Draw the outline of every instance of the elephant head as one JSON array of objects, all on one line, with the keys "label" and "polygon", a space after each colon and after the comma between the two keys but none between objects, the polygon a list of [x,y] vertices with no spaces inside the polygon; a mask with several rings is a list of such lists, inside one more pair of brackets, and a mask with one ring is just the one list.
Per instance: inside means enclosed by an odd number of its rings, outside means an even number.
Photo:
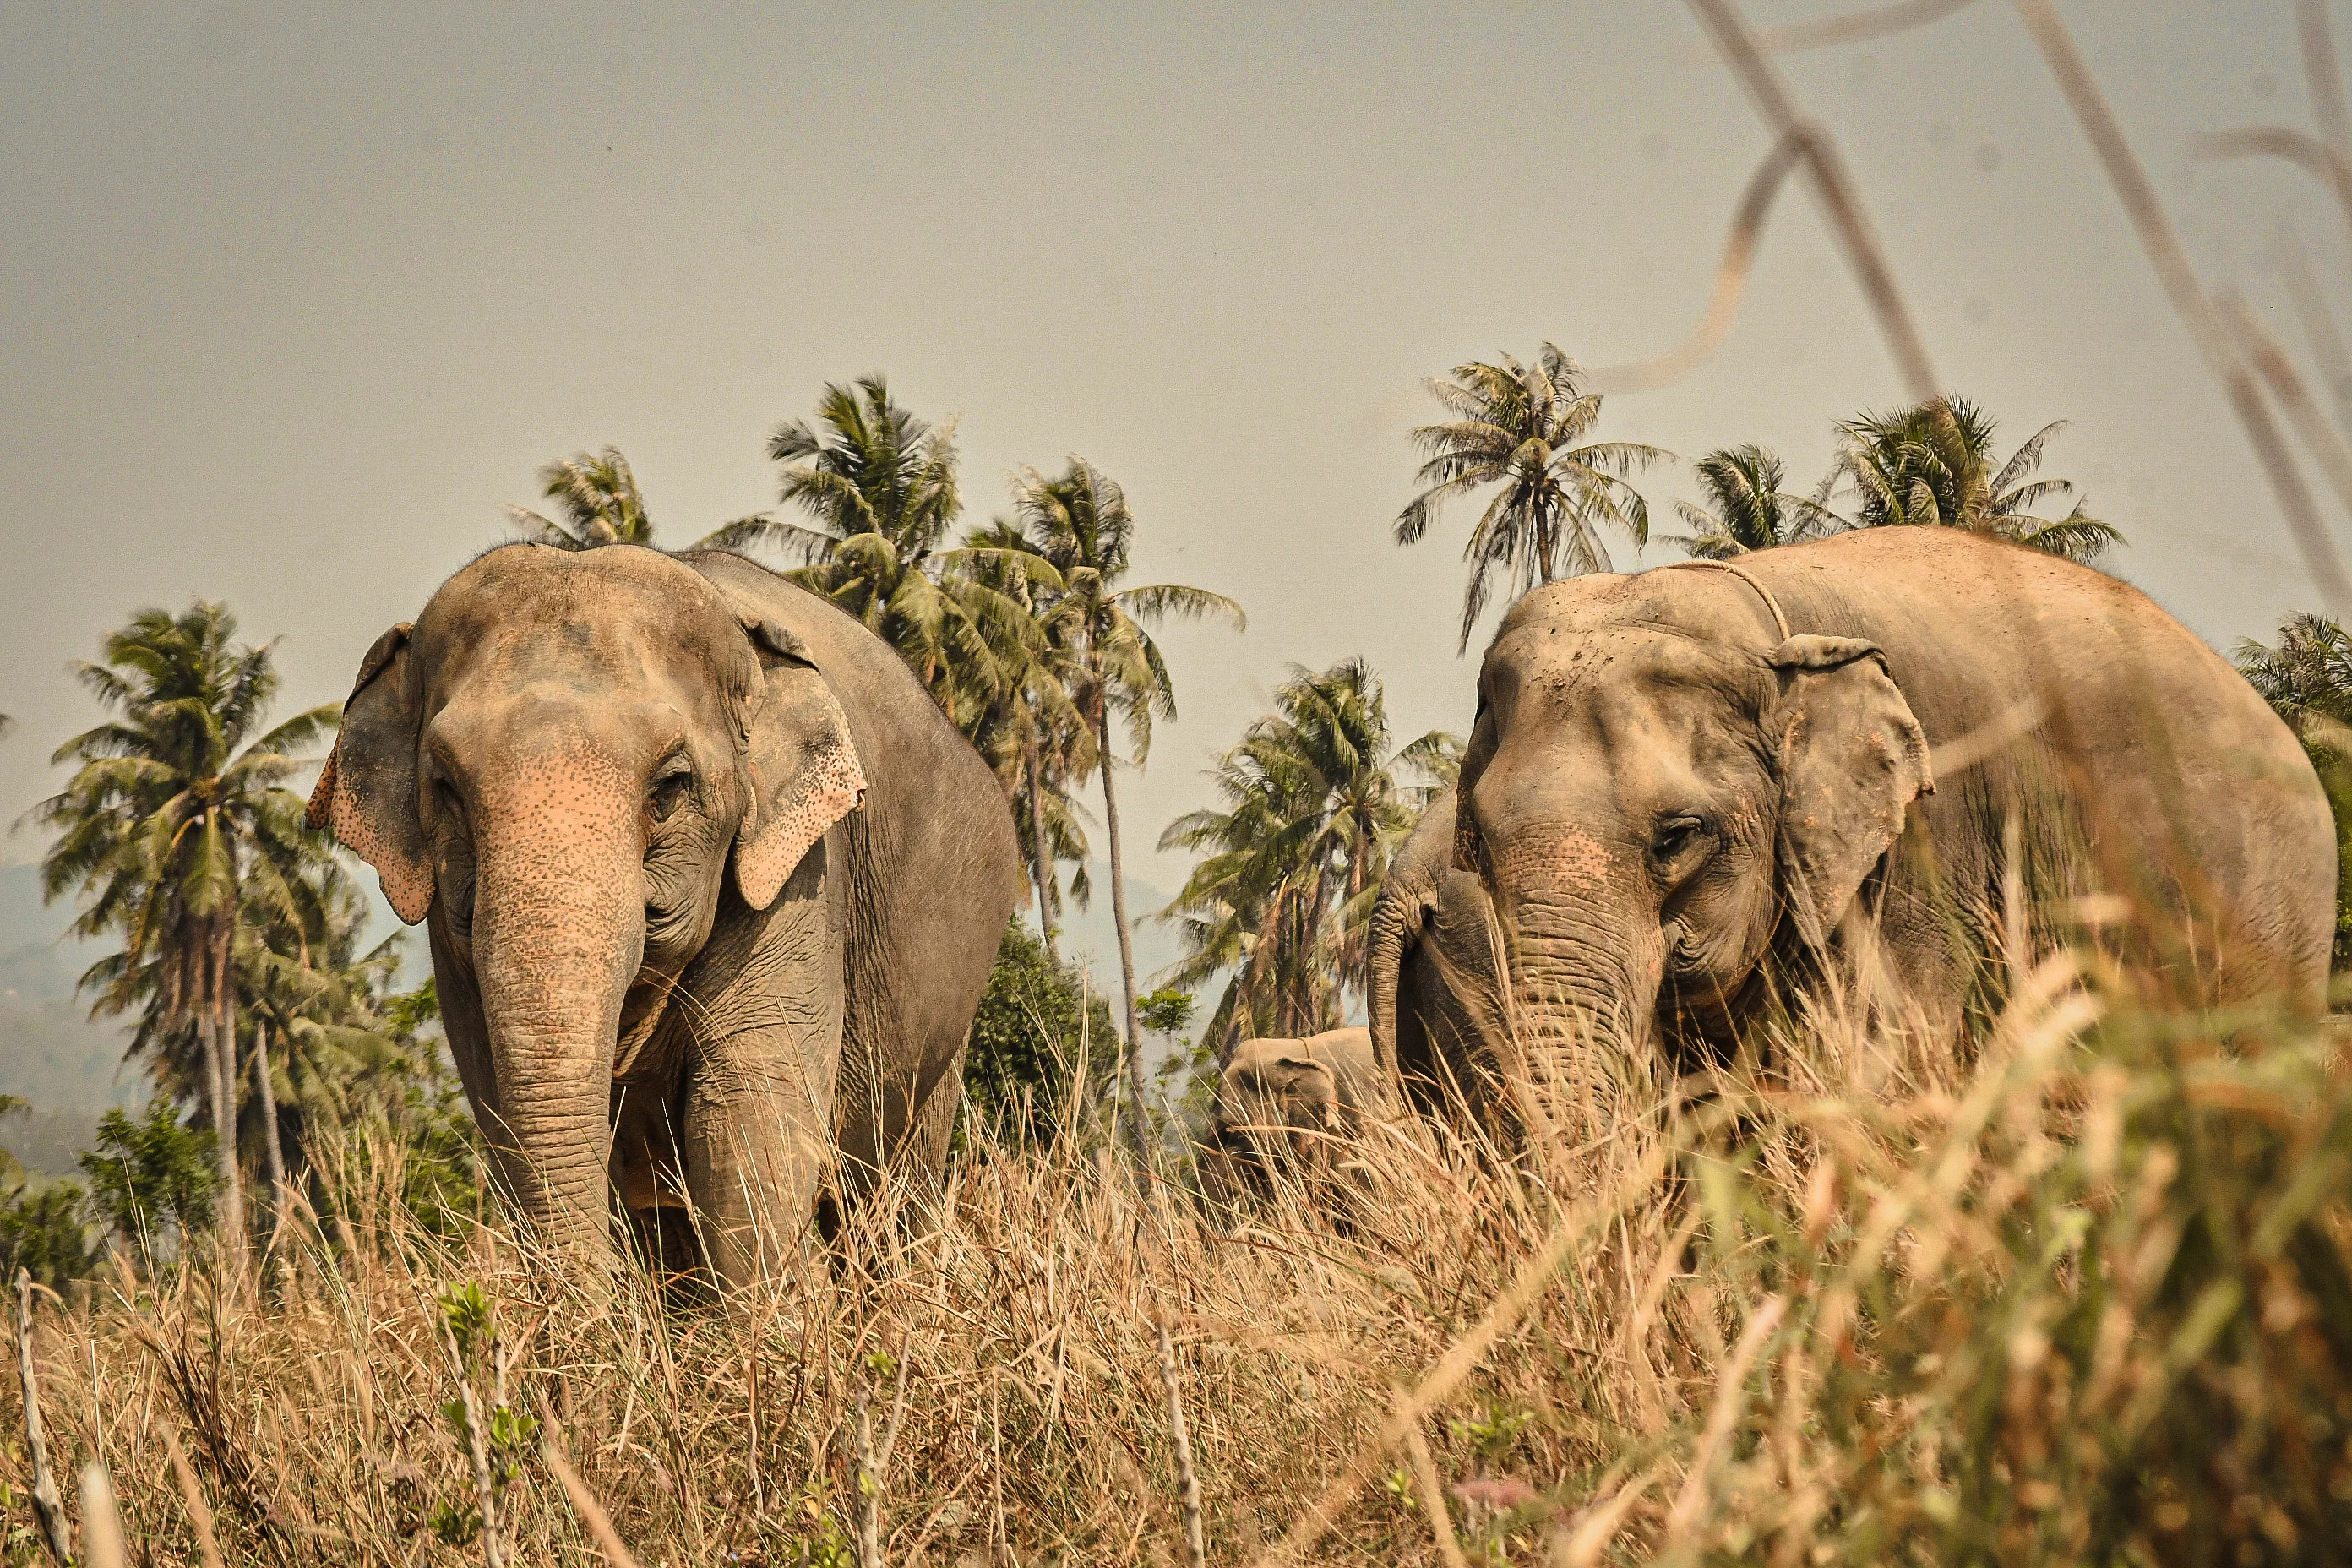
[{"label": "elephant head", "polygon": [[1728,1045],[1737,1021],[1757,1004],[1772,955],[1824,951],[1906,821],[1910,802],[1932,789],[1924,733],[1877,647],[1851,637],[1785,633],[1777,605],[1726,574],[1664,570],[1641,576],[1591,576],[1538,589],[1512,611],[1483,661],[1476,721],[1460,780],[1453,860],[1482,879],[1503,931],[1514,1035],[1532,1082],[1597,1084],[1596,1062],[1686,1064],[1686,1052]]},{"label": "elephant head", "polygon": [[843,709],[799,639],[684,564],[651,550],[618,546],[583,552],[518,544],[488,552],[443,585],[415,623],[385,632],[364,659],[310,812],[379,871],[387,900],[407,923],[431,917],[435,959],[456,1051],[505,1188],[525,1215],[559,1245],[603,1245],[607,1221],[608,1116],[615,1070],[654,1034],[681,973],[709,938],[723,898],[766,910],[812,846],[860,801],[866,784]]},{"label": "elephant head", "polygon": [[1276,1170],[1311,1180],[1348,1165],[1366,1116],[1388,1103],[1375,1068],[1370,1031],[1352,1026],[1303,1039],[1255,1038],[1238,1045],[1221,1069],[1212,1117],[1211,1163],[1218,1187],[1266,1191]]}]

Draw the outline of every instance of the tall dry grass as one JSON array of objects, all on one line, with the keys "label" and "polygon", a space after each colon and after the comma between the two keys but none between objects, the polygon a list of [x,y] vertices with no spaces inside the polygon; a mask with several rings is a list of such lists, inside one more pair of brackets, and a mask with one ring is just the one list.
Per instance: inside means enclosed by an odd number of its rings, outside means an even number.
[{"label": "tall dry grass", "polygon": [[[341,1162],[323,1215],[298,1203],[247,1273],[203,1261],[142,1278],[127,1265],[38,1313],[35,1357],[56,1470],[102,1461],[121,1502],[131,1562],[237,1563],[1183,1563],[1193,1495],[1206,1560],[1429,1563],[2336,1562],[2352,1547],[2352,1099],[2317,1026],[2273,1017],[2114,1016],[2063,958],[2022,982],[1974,1072],[1911,1032],[1834,1022],[1776,1041],[1769,1071],[1733,1070],[1609,1138],[1509,1163],[1419,1122],[1377,1135],[1367,1185],[1338,1223],[1291,1201],[1221,1227],[1169,1173],[1140,1191],[1119,1155],[1075,1135],[1044,1153],[975,1141],[935,1209],[895,1193],[775,1287],[714,1302],[559,1265],[498,1222],[429,1225],[402,1207],[396,1150]],[[9,1561],[34,1561],[21,1405],[0,1394]]]}]

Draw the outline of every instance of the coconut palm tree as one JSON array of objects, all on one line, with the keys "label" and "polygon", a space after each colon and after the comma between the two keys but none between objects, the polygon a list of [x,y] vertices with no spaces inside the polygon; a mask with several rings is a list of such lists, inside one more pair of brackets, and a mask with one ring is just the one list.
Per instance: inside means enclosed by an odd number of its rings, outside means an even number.
[{"label": "coconut palm tree", "polygon": [[2340,970],[2352,963],[2352,634],[2332,618],[2306,612],[2291,615],[2280,626],[2276,647],[2242,638],[2234,653],[2238,668],[2300,738],[2329,798],[2336,829],[2338,868],[2334,965]]},{"label": "coconut palm tree", "polygon": [[1014,522],[1000,520],[967,534],[961,571],[1017,605],[1031,624],[1032,633],[1000,649],[1007,677],[992,698],[981,706],[967,734],[1006,786],[1034,885],[1040,937],[1051,964],[1060,966],[1054,921],[1061,905],[1057,863],[1076,861],[1071,893],[1084,908],[1090,892],[1085,868],[1089,847],[1072,794],[1091,775],[1098,757],[1095,737],[1071,695],[1084,676],[1077,618],[1084,606],[1060,591],[1061,577]]},{"label": "coconut palm tree", "polygon": [[[525,541],[571,550],[585,550],[610,544],[656,545],[654,526],[633,470],[619,449],[609,445],[597,453],[583,452],[549,463],[539,471],[544,497],[559,501],[560,518],[551,518],[526,508],[509,505],[507,510],[511,525]],[[754,514],[728,522],[696,542],[689,549],[736,549],[755,541],[769,521],[765,514]]]},{"label": "coconut palm tree", "polygon": [[1784,466],[1777,455],[1759,446],[1748,444],[1711,452],[1694,462],[1693,470],[1707,498],[1705,508],[1677,500],[1675,511],[1695,531],[1691,535],[1671,537],[1694,558],[1720,560],[1754,551],[1796,542],[1836,531],[1842,524],[1819,498],[1800,497],[1784,491]]},{"label": "coconut palm tree", "polygon": [[806,514],[814,527],[765,516],[741,519],[715,531],[704,543],[721,548],[774,547],[806,563],[789,575],[856,616],[899,651],[960,726],[969,730],[980,708],[1013,678],[1001,650],[1034,639],[1021,604],[960,569],[971,563],[967,552],[942,547],[961,508],[952,424],[935,427],[894,402],[884,378],[876,374],[849,386],[826,385],[814,424],[796,419],[779,427],[769,443],[769,457],[783,466],[781,500]]},{"label": "coconut palm tree", "polygon": [[1838,425],[1843,449],[1823,489],[1848,483],[1855,492],[1854,526],[1936,525],[1962,528],[2010,541],[2033,550],[2087,563],[2124,539],[2117,530],[2088,514],[2086,500],[2078,499],[2067,515],[2053,520],[2030,511],[2048,497],[2064,497],[2075,489],[2068,480],[2033,479],[2048,442],[2066,427],[2063,420],[2045,425],[1995,470],[1992,454],[1995,423],[1976,405],[1951,395],[1887,414],[1864,414]]},{"label": "coconut palm tree", "polygon": [[219,604],[201,602],[180,616],[146,610],[106,640],[101,662],[77,664],[75,672],[112,717],[59,747],[54,761],[79,764],[64,790],[35,808],[34,817],[58,836],[41,863],[45,897],[77,891],[83,906],[71,929],[79,936],[116,936],[122,948],[82,977],[101,1015],[140,1010],[132,1050],[161,1049],[160,1079],[187,1096],[185,1063],[171,1057],[193,1042],[202,1061],[201,1096],[210,1104],[230,1243],[243,1246],[244,1215],[233,1125],[236,1100],[234,954],[249,910],[299,919],[305,868],[321,852],[321,841],[302,826],[303,799],[282,784],[303,763],[298,753],[334,727],[339,709],[322,705],[262,733],[261,725],[278,686],[269,647],[238,645],[234,617]]},{"label": "coconut palm tree", "polygon": [[1146,1105],[1131,930],[1126,901],[1111,732],[1114,719],[1124,719],[1136,767],[1147,759],[1155,718],[1172,721],[1177,714],[1172,683],[1163,656],[1146,627],[1167,618],[1215,617],[1245,628],[1245,616],[1233,599],[1199,588],[1176,584],[1123,587],[1138,526],[1120,486],[1084,459],[1072,456],[1062,474],[1051,479],[1026,466],[1013,475],[1013,492],[1020,530],[1059,576],[1059,614],[1046,626],[1047,636],[1071,659],[1070,693],[1094,737],[1100,772],[1114,921],[1120,947],[1127,1070],[1135,1114],[1130,1129],[1139,1162],[1148,1158],[1142,1108]]},{"label": "coconut palm tree", "polygon": [[1209,773],[1223,805],[1180,817],[1161,837],[1160,847],[1208,851],[1161,919],[1179,921],[1187,954],[1169,977],[1178,988],[1199,985],[1223,971],[1233,974],[1205,1036],[1224,1052],[1248,1036],[1297,1037],[1337,1026],[1342,992],[1364,988],[1370,909],[1390,858],[1459,753],[1452,736],[1433,731],[1392,752],[1381,684],[1360,657],[1317,673],[1297,666],[1276,693],[1276,712],[1254,723]]},{"label": "coconut palm tree", "polygon": [[1604,521],[1626,533],[1638,547],[1648,539],[1647,503],[1625,479],[1670,457],[1658,448],[1633,443],[1589,441],[1601,412],[1601,397],[1578,387],[1579,368],[1558,347],[1546,342],[1530,366],[1503,354],[1499,365],[1473,361],[1425,384],[1453,419],[1415,429],[1412,437],[1425,458],[1415,478],[1425,489],[1408,504],[1392,526],[1400,546],[1422,539],[1446,500],[1498,485],[1465,548],[1472,571],[1465,600],[1459,647],[1464,649],[1487,603],[1496,573],[1507,574],[1515,595],[1567,575],[1610,569],[1610,557],[1596,525]]},{"label": "coconut palm tree", "polygon": [[583,550],[614,543],[653,544],[653,524],[631,467],[617,447],[607,446],[596,454],[583,452],[549,463],[539,471],[543,497],[557,501],[561,516],[553,519],[518,505],[508,508],[510,523],[526,540],[569,550]]}]

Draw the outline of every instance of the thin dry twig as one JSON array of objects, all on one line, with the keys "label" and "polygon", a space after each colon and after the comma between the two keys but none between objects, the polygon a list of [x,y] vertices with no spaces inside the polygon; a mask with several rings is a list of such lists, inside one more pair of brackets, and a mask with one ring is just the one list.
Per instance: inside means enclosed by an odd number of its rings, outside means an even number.
[{"label": "thin dry twig", "polygon": [[2231,334],[2198,281],[2189,258],[2119,124],[2051,0],[2013,0],[2016,10],[2049,65],[2126,210],[2160,282],[2213,374],[2222,384],[2269,478],[2311,575],[2333,612],[2341,616],[2352,608],[2352,583],[2249,372],[2236,353]]},{"label": "thin dry twig", "polygon": [[160,1432],[173,1472],[196,1540],[203,1568],[226,1568],[216,1536],[214,1516],[196,1477],[169,1418],[159,1422]]},{"label": "thin dry twig", "polygon": [[[1417,1421],[1405,1428],[1404,1444],[1416,1487],[1421,1494],[1435,1545],[1447,1568],[1467,1568],[1466,1562],[1454,1531],[1442,1484],[1426,1441]],[[1404,1398],[1403,1391],[1398,1390],[1398,1398]]]},{"label": "thin dry twig", "polygon": [[2352,160],[2352,110],[2347,110],[2344,83],[2330,34],[2330,26],[2325,0],[2296,0],[2299,42],[2315,119],[2326,143],[2340,155]]},{"label": "thin dry twig", "polygon": [[[1923,340],[1900,293],[1883,247],[1861,205],[1854,183],[1831,137],[1816,129],[1803,137],[1806,169],[1913,397],[1924,403],[1942,393]],[[1807,122],[1731,0],[1687,0],[1775,133],[1783,138],[1805,132]]]},{"label": "thin dry twig", "polygon": [[552,1410],[542,1396],[539,1401],[542,1432],[541,1458],[611,1568],[639,1568],[636,1559],[621,1540],[608,1514],[567,1458],[559,1437],[560,1427]]},{"label": "thin dry twig", "polygon": [[1749,180],[1733,220],[1706,310],[1690,337],[1675,348],[1646,361],[1594,371],[1589,380],[1597,390],[1620,393],[1651,390],[1672,383],[1704,361],[1720,346],[1734,323],[1765,222],[1787,174],[1801,157],[1809,156],[1815,129],[1807,124],[1791,130],[1777,142]]},{"label": "thin dry twig", "polygon": [[1758,47],[1766,54],[1791,53],[1841,45],[1873,41],[1933,24],[1967,7],[1973,0],[1898,0],[1877,7],[1787,25],[1758,34]]},{"label": "thin dry twig", "polygon": [[1185,1531],[1187,1559],[1190,1568],[1205,1568],[1205,1550],[1201,1490],[1194,1467],[1192,1452],[1181,1394],[1175,1354],[1164,1313],[1154,1317],[1160,1374],[1169,1406],[1171,1436],[1178,1475],[1181,1513]]},{"label": "thin dry twig", "polygon": [[83,1468],[79,1486],[82,1519],[83,1568],[128,1568],[124,1529],[107,1469],[94,1458]]},{"label": "thin dry twig", "polygon": [[2332,190],[2348,224],[2352,224],[2352,159],[2308,132],[2284,126],[2261,126],[2232,129],[2199,137],[2192,146],[2198,156],[2217,160],[2234,160],[2256,157],[2275,157],[2297,164]]},{"label": "thin dry twig", "polygon": [[27,1271],[20,1267],[16,1277],[16,1319],[20,1378],[27,1445],[35,1471],[31,1500],[34,1512],[45,1546],[59,1568],[67,1568],[72,1560],[70,1530],[51,1468],[41,1414],[33,1350],[33,1284]]}]

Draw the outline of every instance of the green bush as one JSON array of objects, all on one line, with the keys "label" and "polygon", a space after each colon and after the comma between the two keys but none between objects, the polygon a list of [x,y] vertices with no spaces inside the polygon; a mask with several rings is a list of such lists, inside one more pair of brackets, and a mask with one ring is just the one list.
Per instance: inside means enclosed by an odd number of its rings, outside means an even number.
[{"label": "green bush", "polygon": [[76,1182],[62,1180],[20,1185],[0,1203],[0,1282],[11,1280],[21,1267],[38,1283],[54,1290],[95,1270],[103,1256],[103,1230],[90,1220],[86,1191]]},{"label": "green bush", "polygon": [[112,1232],[153,1256],[211,1224],[218,1186],[214,1132],[181,1125],[171,1100],[158,1097],[142,1120],[134,1120],[119,1110],[110,1110],[100,1122],[97,1147],[78,1162],[89,1181],[91,1205]]},{"label": "green bush", "polygon": [[1037,937],[1016,917],[1008,925],[972,1027],[966,1060],[965,1087],[971,1113],[1002,1135],[1049,1145],[1056,1135],[1082,1051],[1081,1011],[1084,1006],[1085,1092],[1090,1094],[1117,1061],[1116,1033],[1108,1003],[1098,992],[1088,996],[1082,973],[1067,964],[1055,968]]}]

